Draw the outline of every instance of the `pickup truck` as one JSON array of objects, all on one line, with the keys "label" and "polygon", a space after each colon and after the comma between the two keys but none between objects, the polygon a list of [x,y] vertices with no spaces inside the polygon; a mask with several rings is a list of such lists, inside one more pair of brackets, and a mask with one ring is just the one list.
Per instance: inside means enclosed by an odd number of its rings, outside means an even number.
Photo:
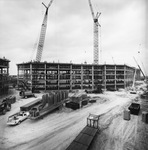
[{"label": "pickup truck", "polygon": [[21,112],[19,112],[8,117],[7,125],[18,125],[23,121],[27,119],[29,115],[29,112],[19,111]]}]

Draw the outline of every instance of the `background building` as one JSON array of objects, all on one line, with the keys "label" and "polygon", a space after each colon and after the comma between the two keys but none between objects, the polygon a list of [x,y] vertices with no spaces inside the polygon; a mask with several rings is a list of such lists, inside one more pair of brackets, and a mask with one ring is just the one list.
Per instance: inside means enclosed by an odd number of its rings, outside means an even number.
[{"label": "background building", "polygon": [[10,61],[4,58],[0,58],[0,93],[1,95],[9,93],[8,92],[9,86],[8,82],[9,84],[9,63]]},{"label": "background building", "polygon": [[60,63],[34,62],[27,62],[29,63],[25,63],[17,64],[18,76],[18,81],[21,80],[27,81],[26,82],[30,88],[30,89],[34,88],[40,90],[54,90],[71,89],[69,90],[78,89],[95,89],[98,85],[102,87],[103,89],[112,90],[116,90],[119,88],[124,88],[133,84],[134,74],[137,79],[140,79],[140,72],[138,69],[125,65],[112,65],[104,64],[106,65],[85,64]]}]

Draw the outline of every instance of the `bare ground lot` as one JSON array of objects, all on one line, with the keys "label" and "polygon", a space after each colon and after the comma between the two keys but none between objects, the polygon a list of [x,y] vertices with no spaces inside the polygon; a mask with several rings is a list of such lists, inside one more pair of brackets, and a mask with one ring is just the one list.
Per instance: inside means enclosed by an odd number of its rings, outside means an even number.
[{"label": "bare ground lot", "polygon": [[[139,95],[135,94],[129,94],[129,92],[123,91],[119,92],[106,92],[103,94],[91,94],[90,96],[96,98],[98,103],[90,104],[78,110],[72,110],[64,107],[60,110],[55,111],[48,115],[42,119],[38,120],[27,120],[23,122],[17,126],[7,126],[6,124],[8,116],[18,111],[19,111],[19,107],[29,102],[34,100],[34,98],[25,99],[21,99],[12,105],[12,110],[4,116],[0,116],[0,149],[4,150],[8,149],[13,150],[65,150],[72,141],[86,125],[86,119],[90,113],[101,115],[100,120],[100,130],[94,140],[89,150],[148,150],[148,133],[148,125],[141,121],[141,115],[137,116],[132,115],[130,121],[123,120],[123,110]],[[37,97],[41,96],[39,93]],[[140,98],[139,100],[140,104],[141,102]]]}]

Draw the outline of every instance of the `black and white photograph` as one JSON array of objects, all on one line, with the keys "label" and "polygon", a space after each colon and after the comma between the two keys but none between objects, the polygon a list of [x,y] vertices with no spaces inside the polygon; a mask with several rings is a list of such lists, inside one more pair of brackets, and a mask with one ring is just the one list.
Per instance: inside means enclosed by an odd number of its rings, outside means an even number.
[{"label": "black and white photograph", "polygon": [[148,150],[148,48],[148,0],[0,0],[0,150]]}]

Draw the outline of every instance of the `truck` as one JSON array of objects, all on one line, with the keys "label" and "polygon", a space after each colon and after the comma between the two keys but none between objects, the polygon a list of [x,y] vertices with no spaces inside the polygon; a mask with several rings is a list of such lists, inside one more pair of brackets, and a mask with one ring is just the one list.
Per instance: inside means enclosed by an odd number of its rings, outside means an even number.
[{"label": "truck", "polygon": [[10,111],[11,109],[11,103],[8,102],[10,101],[3,100],[1,104],[0,102],[0,114],[5,115],[7,111]]},{"label": "truck", "polygon": [[42,96],[42,100],[40,104],[36,105],[32,108],[31,108],[29,112],[30,114],[28,118],[34,120],[40,118],[44,118],[42,117],[54,110],[60,107],[67,101],[68,95],[68,91],[59,91],[55,92],[46,93]]},{"label": "truck", "polygon": [[34,97],[35,97],[34,93],[32,91],[29,86],[29,83],[26,81],[22,79],[23,80],[20,79],[18,80],[19,82],[18,86],[20,87],[20,91],[19,95],[23,97],[23,98]]},{"label": "truck", "polygon": [[35,94],[31,92],[33,91],[20,91],[19,95],[23,97],[23,98],[34,97],[35,97]]}]

